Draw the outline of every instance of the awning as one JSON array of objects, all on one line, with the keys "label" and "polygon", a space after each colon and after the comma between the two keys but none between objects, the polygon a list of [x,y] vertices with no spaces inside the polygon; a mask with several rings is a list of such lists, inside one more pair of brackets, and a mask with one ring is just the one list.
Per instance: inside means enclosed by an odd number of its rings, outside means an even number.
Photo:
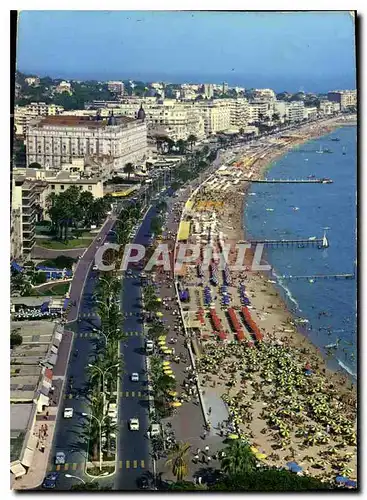
[{"label": "awning", "polygon": [[41,389],[40,390],[40,394],[45,395],[43,396],[48,396],[51,386],[49,385],[42,385]]},{"label": "awning", "polygon": [[21,462],[25,467],[30,467],[32,463],[35,450],[36,450],[36,446],[38,438],[37,437],[32,435],[29,439],[28,441],[27,448],[26,448],[22,459]]},{"label": "awning", "polygon": [[37,410],[38,412],[42,412],[42,407],[45,406],[49,406],[50,400],[49,402],[49,397],[40,392],[39,395],[39,397],[37,403]]},{"label": "awning", "polygon": [[53,376],[53,373],[51,369],[46,368],[46,371],[45,369],[44,375],[47,379],[51,381]]},{"label": "awning", "polygon": [[62,339],[62,332],[60,332],[56,331],[54,334],[54,339],[57,339],[55,340],[61,341]]},{"label": "awning", "polygon": [[190,200],[188,200],[185,205],[185,209],[187,210],[191,210],[193,208],[194,204],[194,202]]},{"label": "awning", "polygon": [[51,353],[57,354],[58,352],[58,347],[54,345],[52,345],[51,348]]},{"label": "awning", "polygon": [[54,337],[52,341],[52,344],[58,348],[60,344],[61,341],[58,339]]},{"label": "awning", "polygon": [[17,460],[10,465],[10,471],[14,474],[15,478],[21,477],[22,476],[26,474],[26,470],[20,462],[21,461]]},{"label": "awning", "polygon": [[185,241],[189,238],[190,232],[190,221],[184,221],[180,223],[177,239],[179,240],[177,241]]},{"label": "awning", "polygon": [[57,355],[55,353],[51,353],[49,357],[47,358],[46,363],[48,364],[55,365],[57,361]]}]

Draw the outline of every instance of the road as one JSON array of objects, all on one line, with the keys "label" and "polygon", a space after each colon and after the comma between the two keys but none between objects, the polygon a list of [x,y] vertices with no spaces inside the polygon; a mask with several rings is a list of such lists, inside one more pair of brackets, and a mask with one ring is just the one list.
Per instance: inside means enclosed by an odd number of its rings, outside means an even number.
[{"label": "road", "polygon": [[[124,373],[121,380],[120,389],[119,420],[120,426],[117,449],[119,466],[115,479],[114,490],[137,490],[137,480],[148,470],[152,471],[152,465],[150,451],[150,444],[147,434],[149,423],[147,392],[146,359],[144,353],[143,324],[136,314],[141,312],[141,291],[139,273],[135,271],[135,277],[125,277],[123,283],[121,301],[121,309],[127,316],[123,324],[123,331],[128,334],[132,332],[126,341],[120,343],[120,351],[123,355],[124,363]],[[148,244],[150,224],[152,219],[156,214],[156,210],[151,208],[144,219],[133,242],[147,246]],[[140,431],[129,431],[128,422],[130,418],[139,418]],[[130,377],[133,372],[139,373],[140,382],[131,382]]]}]

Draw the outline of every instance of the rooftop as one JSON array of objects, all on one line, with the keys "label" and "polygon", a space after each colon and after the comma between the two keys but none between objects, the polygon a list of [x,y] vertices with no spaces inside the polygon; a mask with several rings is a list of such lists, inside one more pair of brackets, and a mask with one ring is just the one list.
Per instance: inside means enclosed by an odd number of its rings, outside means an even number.
[{"label": "rooftop", "polygon": [[[52,126],[59,127],[81,127],[94,129],[98,129],[107,127],[108,117],[104,117],[99,120],[94,120],[93,117],[86,116],[60,115],[50,116],[44,118],[35,125],[37,128],[44,127]],[[135,119],[123,116],[116,116],[116,125],[125,125],[136,121]]]}]

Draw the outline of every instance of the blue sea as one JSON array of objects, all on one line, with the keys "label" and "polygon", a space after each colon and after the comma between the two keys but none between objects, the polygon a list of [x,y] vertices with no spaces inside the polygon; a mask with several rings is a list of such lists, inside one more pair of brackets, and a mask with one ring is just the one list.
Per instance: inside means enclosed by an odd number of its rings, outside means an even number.
[{"label": "blue sea", "polygon": [[[311,175],[333,179],[333,184],[251,184],[245,209],[244,220],[247,236],[251,238],[288,239],[322,237],[325,231],[330,244],[328,248],[320,249],[316,246],[303,248],[295,247],[280,247],[266,250],[266,259],[272,267],[280,292],[295,315],[308,320],[303,326],[304,334],[323,351],[331,367],[346,370],[353,378],[357,378],[357,334],[356,279],[339,279],[317,280],[313,283],[301,280],[281,280],[280,275],[303,275],[354,273],[357,254],[356,236],[357,160],[357,130],[355,126],[346,126],[318,139],[307,142],[292,150],[273,164],[266,175],[270,178],[306,178]],[[318,154],[319,147],[332,150],[331,154]],[[339,138],[340,142],[333,142],[330,138]],[[324,348],[331,344],[337,344],[332,348]]]}]

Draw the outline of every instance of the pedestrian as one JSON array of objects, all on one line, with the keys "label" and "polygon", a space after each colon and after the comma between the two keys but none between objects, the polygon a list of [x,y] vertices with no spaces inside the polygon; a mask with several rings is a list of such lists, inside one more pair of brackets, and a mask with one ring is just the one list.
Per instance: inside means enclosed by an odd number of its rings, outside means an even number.
[{"label": "pedestrian", "polygon": [[209,445],[206,445],[205,448],[205,452],[208,453],[209,449]]},{"label": "pedestrian", "polygon": [[200,475],[198,478],[198,484],[201,485],[202,483],[202,478]]},{"label": "pedestrian", "polygon": [[195,464],[197,464],[199,460],[199,455],[197,454],[195,455],[193,460]]},{"label": "pedestrian", "polygon": [[201,453],[201,449],[199,448],[197,448],[196,454],[199,455]]},{"label": "pedestrian", "polygon": [[207,459],[208,466],[210,464],[211,460],[211,456],[208,456]]},{"label": "pedestrian", "polygon": [[209,406],[208,412],[209,416],[211,414],[212,410],[211,406],[210,408]]}]

